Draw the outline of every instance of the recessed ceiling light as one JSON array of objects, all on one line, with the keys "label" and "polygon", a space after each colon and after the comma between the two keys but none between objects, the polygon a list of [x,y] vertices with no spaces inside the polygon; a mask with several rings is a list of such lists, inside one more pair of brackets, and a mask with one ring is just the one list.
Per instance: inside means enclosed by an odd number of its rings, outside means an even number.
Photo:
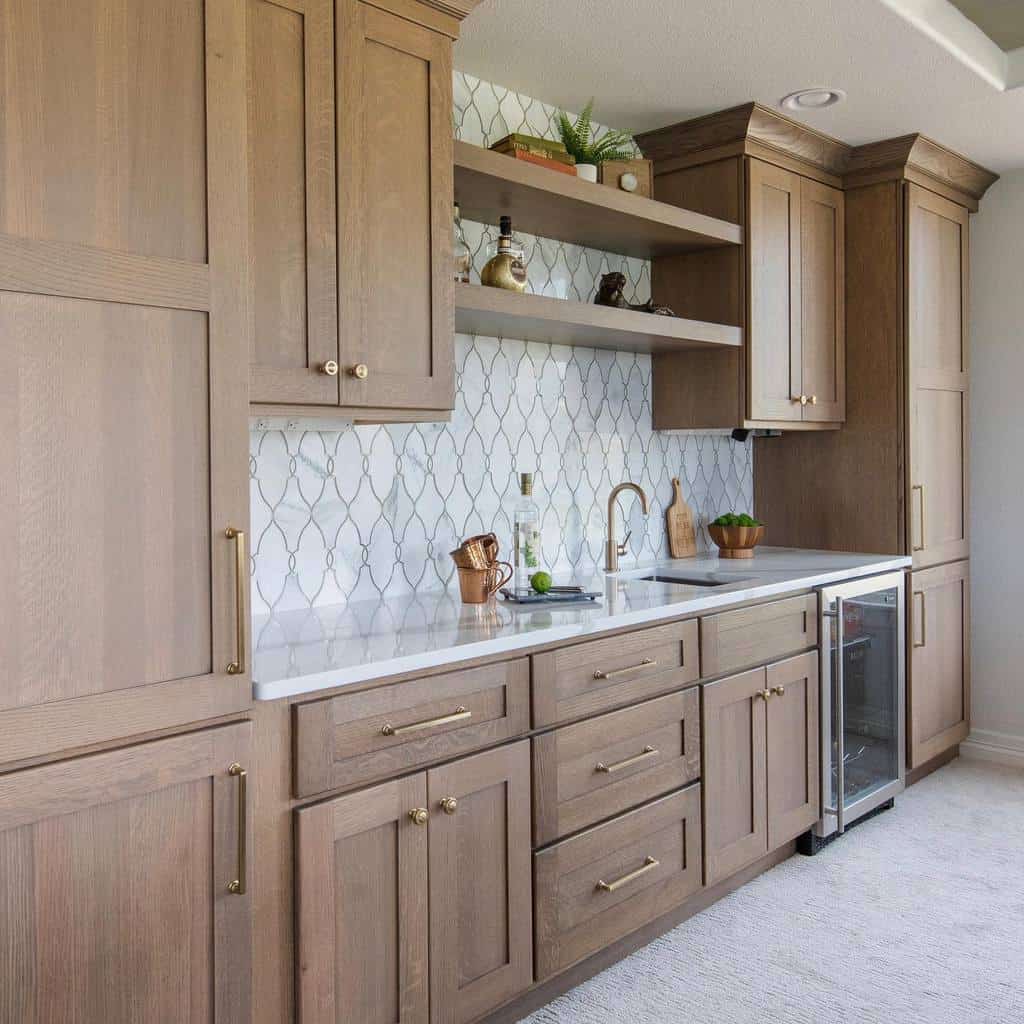
[{"label": "recessed ceiling light", "polygon": [[791,110],[819,110],[837,104],[846,98],[846,94],[843,90],[830,88],[820,87],[796,91],[782,98],[779,106]]}]

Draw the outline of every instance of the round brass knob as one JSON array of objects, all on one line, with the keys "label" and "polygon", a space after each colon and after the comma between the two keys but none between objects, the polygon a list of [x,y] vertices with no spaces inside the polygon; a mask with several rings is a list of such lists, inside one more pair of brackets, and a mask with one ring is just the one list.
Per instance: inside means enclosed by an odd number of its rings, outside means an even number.
[{"label": "round brass knob", "polygon": [[817,400],[818,400],[816,395],[812,395],[809,400],[809,404],[813,406],[817,405]]},{"label": "round brass knob", "polygon": [[409,816],[413,823],[417,825],[423,825],[427,823],[429,816],[428,809],[420,807],[421,808],[415,808],[409,811]]},{"label": "round brass knob", "polygon": [[440,800],[440,806],[444,813],[449,815],[453,815],[457,812],[458,803],[456,797],[446,797]]},{"label": "round brass knob", "polygon": [[766,701],[771,697],[772,691],[767,689],[755,691],[754,697],[759,698]]},{"label": "round brass knob", "polygon": [[339,369],[339,365],[337,361],[333,360],[329,360],[320,366],[320,372],[325,375],[333,377],[338,375]]},{"label": "round brass knob", "polygon": [[785,692],[785,687],[781,685],[772,688],[772,693],[780,697],[784,696]]},{"label": "round brass knob", "polygon": [[362,381],[368,380],[369,372],[368,367],[364,364],[360,363],[352,367],[349,371],[350,375],[355,378]]},{"label": "round brass knob", "polygon": [[799,399],[801,406],[806,406],[808,403],[808,396],[801,394]]}]

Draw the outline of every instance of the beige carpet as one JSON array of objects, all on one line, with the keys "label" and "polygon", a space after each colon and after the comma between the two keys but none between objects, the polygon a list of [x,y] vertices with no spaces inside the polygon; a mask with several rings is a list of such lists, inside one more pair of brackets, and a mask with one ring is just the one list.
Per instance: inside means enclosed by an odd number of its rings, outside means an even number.
[{"label": "beige carpet", "polygon": [[961,758],[899,797],[895,809],[864,823],[812,859],[795,856],[637,953],[527,1018],[533,1024],[619,1024],[623,1022],[671,1022],[675,1024],[835,1024],[1022,1024],[1024,1020],[1024,772]]}]

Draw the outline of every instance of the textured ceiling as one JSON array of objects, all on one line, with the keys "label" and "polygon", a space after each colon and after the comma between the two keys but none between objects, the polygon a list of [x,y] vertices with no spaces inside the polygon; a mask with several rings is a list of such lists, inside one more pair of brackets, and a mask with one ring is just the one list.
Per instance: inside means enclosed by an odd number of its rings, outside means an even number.
[{"label": "textured ceiling", "polygon": [[1024,46],[1024,0],[951,0],[952,3],[1004,50],[1010,51]]},{"label": "textured ceiling", "polygon": [[1001,92],[880,0],[650,0],[626,6],[619,0],[485,0],[466,21],[455,52],[457,68],[576,111],[593,95],[597,120],[638,132],[754,100],[773,107],[785,93],[823,84],[848,91],[847,102],[817,113],[801,113],[800,119],[853,145],[917,130],[999,172],[1024,166],[1024,89]]}]

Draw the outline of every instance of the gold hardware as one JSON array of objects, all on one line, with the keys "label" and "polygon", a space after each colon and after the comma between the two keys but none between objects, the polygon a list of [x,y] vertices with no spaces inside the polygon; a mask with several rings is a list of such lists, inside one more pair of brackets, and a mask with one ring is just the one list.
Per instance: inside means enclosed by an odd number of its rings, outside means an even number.
[{"label": "gold hardware", "polygon": [[643,866],[611,882],[600,880],[596,883],[596,890],[611,893],[660,866],[660,862],[652,856],[646,856]]},{"label": "gold hardware", "polygon": [[457,812],[458,804],[456,797],[445,797],[440,800],[440,806],[446,815],[453,815]]},{"label": "gold hardware", "polygon": [[333,360],[328,360],[320,366],[320,372],[325,375],[333,377],[338,375],[339,370],[339,365],[337,361]]},{"label": "gold hardware", "polygon": [[921,639],[920,643],[914,641],[912,646],[916,649],[925,647],[927,642],[926,605],[924,591],[913,591],[913,598],[921,597],[920,605]]},{"label": "gold hardware", "polygon": [[772,688],[771,693],[780,697],[784,696],[785,692],[785,687],[781,685]]},{"label": "gold hardware", "polygon": [[798,396],[792,396],[791,401],[794,403],[798,403],[802,406],[806,406],[809,402],[808,395],[802,394]]},{"label": "gold hardware", "polygon": [[648,759],[659,755],[659,751],[652,746],[646,745],[641,753],[616,763],[606,764],[599,762],[595,767],[595,772],[611,774],[632,766]]},{"label": "gold hardware", "polygon": [[412,809],[408,813],[409,817],[414,824],[423,826],[422,825],[426,824],[429,818],[429,811],[425,808],[420,807]]},{"label": "gold hardware", "polygon": [[658,664],[656,659],[648,658],[644,658],[640,663],[615,670],[607,671],[595,671],[592,677],[596,680],[610,680],[625,674],[631,673],[642,669],[646,667],[656,666]]},{"label": "gold hardware", "polygon": [[640,500],[643,516],[648,516],[648,502],[646,494],[640,486],[631,482],[623,482],[612,489],[608,500],[606,553],[605,571],[615,573],[618,569],[618,561],[620,554],[620,545],[616,541],[615,514],[617,497],[625,490],[632,490]]},{"label": "gold hardware", "polygon": [[369,375],[369,370],[366,364],[359,363],[349,369],[349,375],[361,381],[367,380]]},{"label": "gold hardware", "polygon": [[236,660],[229,663],[225,671],[232,676],[246,673],[247,636],[246,631],[246,588],[248,580],[245,532],[229,526],[225,531],[226,538],[235,541],[236,555]]},{"label": "gold hardware", "polygon": [[818,399],[816,395],[812,395],[809,399],[809,404],[816,407]]},{"label": "gold hardware", "polygon": [[914,491],[920,492],[920,532],[921,544],[916,546],[912,544],[912,552],[923,551],[926,545],[925,534],[925,516],[924,489],[923,485],[913,485],[911,489],[912,495]]},{"label": "gold hardware", "polygon": [[768,689],[764,689],[762,690],[756,691],[753,695],[754,698],[759,698],[766,701],[771,697],[772,691]]},{"label": "gold hardware", "polygon": [[237,828],[238,832],[237,847],[237,860],[238,878],[230,882],[228,886],[228,893],[242,895],[246,894],[247,798],[247,772],[237,761],[229,765],[228,774],[238,779],[238,809]]},{"label": "gold hardware", "polygon": [[460,704],[453,713],[448,715],[400,726],[394,726],[389,723],[382,726],[380,731],[383,736],[396,736],[440,725],[468,719],[472,716],[472,712]]}]

